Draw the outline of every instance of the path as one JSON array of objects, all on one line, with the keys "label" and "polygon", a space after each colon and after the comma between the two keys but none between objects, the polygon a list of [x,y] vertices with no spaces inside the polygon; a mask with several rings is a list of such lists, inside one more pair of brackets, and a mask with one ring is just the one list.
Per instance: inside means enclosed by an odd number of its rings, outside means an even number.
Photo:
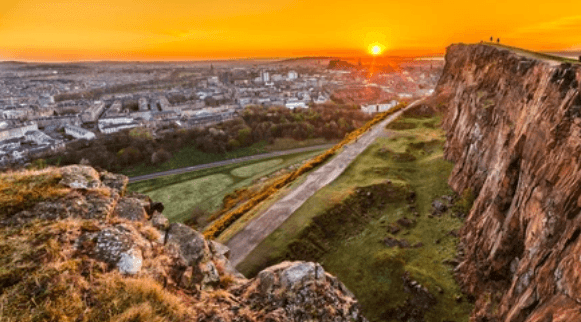
[{"label": "path", "polygon": [[289,150],[279,151],[237,158],[199,165],[176,169],[144,175],[129,178],[130,183],[152,179],[163,176],[179,174],[217,167],[239,163],[241,162],[257,160],[299,153],[327,149],[331,148],[335,144],[326,144],[324,145],[320,145]]},{"label": "path", "polygon": [[[359,137],[357,141],[345,146],[343,150],[331,160],[309,175],[303,183],[296,187],[286,196],[274,204],[259,217],[253,220],[227,242],[227,246],[231,249],[231,254],[230,261],[235,266],[239,264],[256,246],[275,230],[301,206],[305,201],[319,190],[339,177],[354,159],[380,136],[383,135],[385,126],[399,116],[402,111],[399,111],[378,124]],[[415,104],[414,102],[408,108]]]}]

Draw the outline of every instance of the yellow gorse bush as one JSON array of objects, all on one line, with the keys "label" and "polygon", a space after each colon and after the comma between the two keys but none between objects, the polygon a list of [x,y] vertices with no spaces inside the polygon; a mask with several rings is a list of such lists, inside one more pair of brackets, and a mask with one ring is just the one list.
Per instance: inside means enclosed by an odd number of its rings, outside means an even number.
[{"label": "yellow gorse bush", "polygon": [[233,223],[247,212],[288,184],[292,182],[300,176],[326,161],[336,153],[340,149],[364,133],[376,124],[384,120],[398,111],[406,107],[406,103],[401,103],[388,111],[379,114],[363,126],[349,133],[342,141],[323,153],[314,158],[296,170],[260,190],[251,196],[249,200],[237,208],[226,213],[220,218],[212,223],[204,232],[204,236],[209,239],[213,239],[217,237]]}]

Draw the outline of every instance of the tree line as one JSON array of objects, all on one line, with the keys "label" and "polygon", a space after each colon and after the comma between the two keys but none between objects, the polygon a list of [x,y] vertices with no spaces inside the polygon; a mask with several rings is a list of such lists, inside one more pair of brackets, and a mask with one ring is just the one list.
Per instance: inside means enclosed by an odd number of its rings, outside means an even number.
[{"label": "tree line", "polygon": [[192,146],[203,152],[220,154],[246,147],[262,141],[273,143],[276,138],[291,138],[298,140],[322,137],[329,140],[341,139],[348,133],[362,126],[371,118],[356,106],[327,104],[318,105],[308,109],[297,109],[291,110],[284,107],[248,107],[241,112],[239,118],[203,128],[166,130],[153,136],[148,129],[137,128],[112,134],[90,141],[81,140],[68,144],[66,150],[59,160],[62,165],[79,163],[83,160],[88,161],[91,165],[117,172],[139,164],[158,165],[171,159],[172,155],[183,148]]}]

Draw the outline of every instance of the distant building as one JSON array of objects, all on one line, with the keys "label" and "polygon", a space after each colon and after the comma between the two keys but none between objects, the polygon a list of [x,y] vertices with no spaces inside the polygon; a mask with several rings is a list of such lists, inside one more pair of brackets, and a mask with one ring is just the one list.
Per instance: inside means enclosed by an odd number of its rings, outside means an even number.
[{"label": "distant building", "polygon": [[289,70],[287,79],[290,81],[296,80],[298,77],[298,73],[294,71],[290,71]]},{"label": "distant building", "polygon": [[54,97],[48,94],[43,94],[39,96],[38,102],[41,107],[47,107],[45,106],[51,105],[55,103],[54,98]]},{"label": "distant building", "polygon": [[139,111],[145,111],[149,110],[148,106],[148,102],[146,98],[142,97],[138,99],[138,105]]},{"label": "distant building", "polygon": [[269,82],[270,82],[270,76],[269,72],[265,71],[263,71],[262,74],[262,82],[266,83]]},{"label": "distant building", "polygon": [[46,145],[51,143],[55,140],[49,136],[42,132],[38,130],[33,130],[35,131],[29,131],[25,133],[25,137],[27,141],[30,141],[35,143],[38,145]]},{"label": "distant building", "polygon": [[82,139],[91,140],[96,138],[96,135],[92,132],[88,130],[68,124],[64,126],[65,132],[68,135],[72,136],[77,139]]},{"label": "distant building", "polygon": [[25,134],[30,131],[38,131],[38,125],[35,123],[29,123],[31,122],[18,126],[0,129],[0,141],[8,140],[13,139],[25,137]]},{"label": "distant building", "polygon": [[78,115],[64,115],[62,116],[55,116],[38,118],[34,120],[38,125],[39,127],[44,128],[48,126],[54,126],[58,128],[62,127],[66,124],[69,124],[77,126],[81,125],[81,120]]},{"label": "distant building", "polygon": [[393,100],[391,102],[382,104],[372,104],[364,106],[361,107],[361,110],[366,113],[370,114],[387,111],[397,105],[397,101]]},{"label": "distant building", "polygon": [[103,112],[105,108],[105,103],[101,101],[95,101],[93,105],[86,109],[81,113],[81,119],[83,123],[89,123],[96,122],[97,120]]},{"label": "distant building", "polygon": [[296,100],[292,99],[294,100],[288,100],[285,105],[286,107],[290,109],[299,108],[308,108],[307,102],[303,101]]},{"label": "distant building", "polygon": [[134,128],[140,126],[140,124],[136,122],[131,123],[115,124],[100,126],[99,129],[102,133],[107,134],[118,132],[122,130]]}]

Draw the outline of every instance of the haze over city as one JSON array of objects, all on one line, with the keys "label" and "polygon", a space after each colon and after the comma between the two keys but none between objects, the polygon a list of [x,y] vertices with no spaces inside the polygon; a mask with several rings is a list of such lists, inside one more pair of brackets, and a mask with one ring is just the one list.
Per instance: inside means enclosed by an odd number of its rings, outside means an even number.
[{"label": "haze over city", "polygon": [[581,16],[569,9],[579,8],[579,2],[572,0],[560,0],[544,6],[530,1],[481,1],[477,2],[450,0],[441,2],[427,1],[326,1],[256,0],[252,1],[212,0],[187,1],[183,0],[158,1],[105,0],[71,1],[33,0],[29,1],[7,0],[0,3],[0,60],[50,61],[109,60],[172,60],[318,56],[358,56],[367,53],[370,45],[376,43],[383,45],[383,55],[409,56],[443,54],[446,46],[456,42],[477,42],[490,36],[499,37],[503,43],[543,51],[579,50],[581,41]]}]

